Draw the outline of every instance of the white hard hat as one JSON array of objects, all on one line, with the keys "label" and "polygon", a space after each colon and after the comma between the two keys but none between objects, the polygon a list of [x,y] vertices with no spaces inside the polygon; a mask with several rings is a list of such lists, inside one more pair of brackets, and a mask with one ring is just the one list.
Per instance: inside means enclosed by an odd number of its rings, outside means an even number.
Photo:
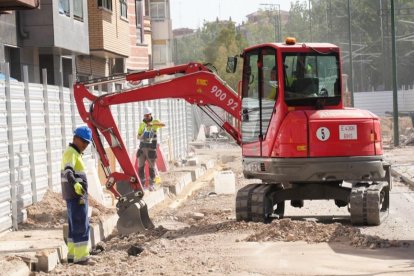
[{"label": "white hard hat", "polygon": [[152,114],[152,110],[151,107],[145,106],[144,109],[144,115],[147,114]]}]

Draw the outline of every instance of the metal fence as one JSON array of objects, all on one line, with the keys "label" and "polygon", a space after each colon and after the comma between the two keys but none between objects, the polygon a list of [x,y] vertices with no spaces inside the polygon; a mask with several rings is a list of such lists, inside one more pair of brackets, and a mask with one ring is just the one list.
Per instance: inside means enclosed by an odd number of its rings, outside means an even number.
[{"label": "metal fence", "polygon": [[[28,83],[27,67],[23,69],[23,83],[9,78],[8,64],[0,64],[2,70],[6,76],[6,80],[0,80],[0,232],[10,228],[17,228],[25,214],[25,208],[36,202],[40,201],[49,188],[60,193],[60,168],[61,156],[68,143],[72,140],[74,127],[83,123],[78,114],[73,95],[73,89],[60,86],[47,85],[47,78],[43,77],[43,84]],[[143,107],[145,103],[154,109],[154,116],[165,122],[166,126],[160,130],[159,140],[167,162],[187,157],[187,143],[193,138],[193,132],[191,118],[188,114],[192,107],[183,100],[164,99],[152,101],[125,104],[110,107],[131,157],[135,155],[138,143],[136,137],[139,124],[143,117]],[[96,153],[92,147],[88,147],[84,155],[85,163],[96,157]],[[96,94],[103,93],[101,87],[97,87]],[[45,70],[42,75],[47,76]]]},{"label": "metal fence", "polygon": [[[393,113],[393,91],[376,91],[374,92],[360,92],[354,93],[354,104],[356,108],[368,110],[379,116],[383,116],[389,113]],[[402,90],[398,91],[398,108],[399,112],[414,112],[414,89],[409,90]]]}]

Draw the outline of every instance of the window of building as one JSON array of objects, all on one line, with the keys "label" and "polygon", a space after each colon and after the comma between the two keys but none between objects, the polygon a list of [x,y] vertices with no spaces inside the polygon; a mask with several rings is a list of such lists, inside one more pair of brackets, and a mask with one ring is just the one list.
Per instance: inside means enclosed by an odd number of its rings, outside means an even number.
[{"label": "window of building", "polygon": [[150,3],[150,13],[151,19],[158,19],[158,20],[167,18],[166,17],[166,6],[164,1],[155,1]]},{"label": "window of building", "polygon": [[98,7],[104,8],[108,10],[112,11],[112,0],[98,0]]},{"label": "window of building", "polygon": [[137,0],[135,1],[136,29],[136,44],[138,45],[143,43],[144,42],[143,27],[143,5],[141,0]]},{"label": "window of building", "polygon": [[124,18],[127,18],[127,1],[125,0],[120,0],[120,16]]},{"label": "window of building", "polygon": [[81,0],[73,0],[74,11],[74,18],[78,20],[83,21],[83,1]]},{"label": "window of building", "polygon": [[65,16],[70,16],[70,5],[69,0],[59,0],[59,13],[62,14],[67,15]]}]

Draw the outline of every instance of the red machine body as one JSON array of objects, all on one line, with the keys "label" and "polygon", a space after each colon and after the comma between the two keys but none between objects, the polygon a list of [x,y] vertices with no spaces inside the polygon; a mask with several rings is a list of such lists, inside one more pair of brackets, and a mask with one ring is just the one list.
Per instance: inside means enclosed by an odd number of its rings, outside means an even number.
[{"label": "red machine body", "polygon": [[[244,177],[262,179],[263,185],[246,186],[238,193],[236,201],[236,215],[238,220],[250,220],[265,221],[272,217],[283,215],[285,201],[290,199],[295,207],[302,207],[304,199],[334,199],[338,206],[352,205],[357,206],[364,196],[355,195],[352,204],[353,193],[362,187],[374,190],[378,200],[378,214],[369,214],[355,206],[353,223],[377,224],[382,210],[388,210],[388,192],[391,186],[388,166],[383,162],[380,122],[378,117],[368,111],[343,107],[343,98],[339,47],[325,43],[298,44],[287,42],[263,44],[248,48],[242,53],[243,67],[241,90],[238,94],[205,65],[193,63],[157,70],[151,70],[74,84],[74,90],[76,103],[82,119],[92,128],[94,144],[108,178],[106,186],[121,201],[119,215],[132,204],[142,203],[143,189],[110,110],[112,105],[166,98],[183,99],[210,114],[225,131],[242,147]],[[166,75],[170,76],[169,80],[155,81],[150,84],[96,96],[88,88],[99,84],[124,81],[137,82]],[[110,172],[109,162],[101,141],[102,135],[106,139],[122,169],[122,172]],[[236,123],[225,122],[209,106],[217,106],[233,116]],[[345,180],[353,183],[351,189],[342,187]],[[277,71],[276,79],[269,78],[271,69]],[[388,185],[377,186],[378,181],[387,181]],[[237,60],[232,59],[233,63],[228,66],[231,72],[236,70],[231,65]],[[89,104],[89,110],[84,106]]]}]

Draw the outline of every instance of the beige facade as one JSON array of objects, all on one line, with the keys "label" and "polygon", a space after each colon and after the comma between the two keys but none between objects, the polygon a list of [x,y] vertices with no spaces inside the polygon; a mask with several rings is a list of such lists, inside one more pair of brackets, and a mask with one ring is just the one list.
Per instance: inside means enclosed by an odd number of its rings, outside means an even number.
[{"label": "beige facade", "polygon": [[153,62],[154,68],[162,68],[166,67],[173,66],[172,51],[172,43],[173,39],[172,28],[172,23],[170,15],[170,0],[150,0],[151,19],[152,35],[152,42]]},{"label": "beige facade", "polygon": [[97,1],[88,1],[89,21],[90,48],[91,54],[109,58],[128,57],[130,48],[129,45],[129,22],[127,17],[121,16],[120,9],[120,1],[111,1],[113,4],[112,11],[106,8],[97,6]]},{"label": "beige facade", "polygon": [[77,65],[78,77],[82,80],[86,79],[111,75],[117,73],[122,73],[126,71],[125,65],[125,61],[131,54],[130,32],[129,5],[128,0],[123,1],[88,1],[89,35],[90,56],[77,56]]},{"label": "beige facade", "polygon": [[139,71],[146,70],[150,68],[151,47],[151,24],[150,20],[149,13],[148,1],[139,1],[140,3],[134,0],[128,0],[128,9],[129,31],[130,54],[126,61],[126,71]]}]

